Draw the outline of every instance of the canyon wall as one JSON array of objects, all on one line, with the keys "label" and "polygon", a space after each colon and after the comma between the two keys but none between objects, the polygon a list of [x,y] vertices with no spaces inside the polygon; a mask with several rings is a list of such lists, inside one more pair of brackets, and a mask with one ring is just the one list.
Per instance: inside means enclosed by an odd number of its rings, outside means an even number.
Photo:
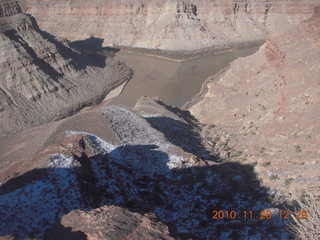
[{"label": "canyon wall", "polygon": [[68,0],[27,0],[27,12],[34,15],[43,29],[55,35],[73,40],[87,39],[92,36],[98,38],[104,39],[104,46],[120,45],[124,46],[173,50],[187,50],[204,48],[213,46],[223,48],[240,43],[266,39],[266,35],[271,32],[287,29],[293,25],[311,17],[314,7],[320,1],[314,0],[204,0],[150,0],[128,1],[110,0],[106,1],[96,0],[90,1]]},{"label": "canyon wall", "polygon": [[18,1],[6,0],[2,0],[0,3],[0,17],[14,16],[12,15],[14,15],[22,12],[22,8],[25,8],[24,2]]},{"label": "canyon wall", "polygon": [[318,186],[320,164],[319,160],[320,128],[319,109],[320,83],[320,12],[318,8],[313,18],[300,24],[289,31],[271,36],[258,52],[246,58],[240,58],[231,63],[230,69],[208,79],[202,91],[190,109],[193,115],[197,117],[202,123],[213,125],[207,132],[214,131],[218,125],[225,131],[229,133],[230,137],[227,141],[229,146],[243,152],[247,161],[252,159],[261,171],[261,176],[271,180],[280,179],[281,185],[285,182],[296,181],[304,188]]},{"label": "canyon wall", "polygon": [[17,1],[0,1],[0,120],[0,137],[31,126],[35,126],[67,115],[93,101],[97,101],[118,84],[129,79],[131,73],[126,67],[112,60],[96,59],[83,55],[71,48],[64,42],[41,30],[32,16],[23,13],[24,7]]}]

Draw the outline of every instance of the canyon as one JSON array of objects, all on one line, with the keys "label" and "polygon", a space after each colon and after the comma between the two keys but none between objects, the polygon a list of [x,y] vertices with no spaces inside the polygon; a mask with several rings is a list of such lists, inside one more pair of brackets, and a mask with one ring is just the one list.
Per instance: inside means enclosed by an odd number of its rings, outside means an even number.
[{"label": "canyon", "polygon": [[[286,228],[292,220],[280,219],[279,211],[300,208],[292,193],[303,199],[305,190],[319,196],[320,162],[319,87],[320,65],[320,8],[318,0],[231,1],[213,0],[90,1],[56,0],[0,0],[0,240],[23,239],[96,239],[200,239],[291,239],[296,236]],[[235,219],[215,218],[214,211],[236,211]],[[263,218],[265,212],[271,212],[271,219]]]},{"label": "canyon", "polygon": [[69,115],[89,104],[97,102],[113,88],[131,78],[131,70],[117,61],[101,59],[86,56],[69,47],[65,40],[60,41],[53,36],[39,29],[36,21],[33,17],[22,12],[22,8],[17,1],[10,5],[6,1],[1,4],[0,27],[0,67],[1,71],[0,88],[0,103],[1,119],[0,123],[1,137],[29,127],[46,123]]},{"label": "canyon", "polygon": [[[291,30],[270,36],[267,41],[258,52],[246,58],[240,58],[233,62],[228,70],[212,76],[208,79],[201,92],[188,109],[201,123],[217,125],[231,134],[229,146],[245,153],[247,160],[257,162],[259,170],[271,184],[275,178],[284,184],[281,189],[287,188],[285,182],[290,180],[295,187],[302,189],[310,188],[317,189],[319,184],[317,180],[320,167],[318,146],[320,142],[320,125],[316,123],[319,116],[319,101],[320,51],[319,32],[320,14],[318,8],[312,18],[300,24]],[[207,129],[209,136],[211,130]]]}]

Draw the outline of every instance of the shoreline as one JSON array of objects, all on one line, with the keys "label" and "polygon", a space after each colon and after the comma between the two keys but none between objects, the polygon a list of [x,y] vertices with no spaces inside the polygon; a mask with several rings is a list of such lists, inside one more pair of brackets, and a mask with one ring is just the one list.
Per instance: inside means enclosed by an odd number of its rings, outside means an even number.
[{"label": "shoreline", "polygon": [[[115,67],[112,72],[108,78],[104,87],[100,91],[95,94],[93,94],[88,97],[75,102],[72,104],[60,110],[60,112],[55,115],[50,116],[43,120],[29,125],[25,127],[24,126],[14,131],[0,132],[0,141],[7,138],[18,134],[23,131],[33,128],[40,127],[44,125],[49,124],[63,120],[96,107],[103,103],[105,98],[120,87],[125,86],[132,77],[133,73],[131,69],[125,63],[114,60],[116,59],[112,59],[107,63]],[[122,69],[117,69],[120,65]]]},{"label": "shoreline", "polygon": [[[99,107],[100,106],[104,104],[108,104],[109,101],[118,96],[122,93],[125,87],[131,79],[130,79],[123,82],[119,85],[113,88],[104,96],[103,100],[95,104],[90,105],[83,108],[78,112],[80,113],[87,112]],[[74,114],[75,115],[78,113]],[[73,116],[72,114],[71,116]]]},{"label": "shoreline", "polygon": [[222,46],[224,47],[211,47],[194,50],[176,50],[178,51],[170,50],[151,49],[143,48],[138,48],[122,46],[117,46],[113,47],[120,50],[120,51],[125,53],[140,54],[144,55],[172,61],[177,62],[185,62],[197,59],[203,57],[215,55],[223,53],[231,52],[239,50],[241,48],[253,46],[259,46],[263,44],[266,40],[258,40],[256,41],[234,44],[228,47]]},{"label": "shoreline", "polygon": [[[77,113],[89,111],[95,108],[108,103],[111,100],[116,97],[121,95],[129,81],[131,81],[134,73],[128,74],[131,76],[122,76],[121,72],[118,76],[113,76],[113,80],[107,84],[106,88],[99,94],[92,96],[89,98],[78,102],[64,109],[57,115],[42,122],[20,130],[9,133],[2,134],[0,137],[2,139],[16,134],[22,130],[31,128],[41,126],[45,124],[54,122],[76,115]],[[121,51],[127,52],[135,54],[140,54],[157,58],[164,59],[170,61],[181,62],[185,62],[197,59],[208,56],[231,52],[238,50],[243,47],[256,46],[260,45],[265,41],[256,41],[240,44],[227,48],[219,48],[219,49],[215,47],[202,49],[189,51],[162,51],[151,49],[139,49],[135,48],[121,47],[120,50]],[[194,103],[194,99],[203,91],[203,85],[199,92],[180,107],[185,108],[192,103]],[[98,55],[104,53],[98,51],[94,53]],[[111,61],[114,61],[114,57],[111,57]],[[123,61],[122,64],[126,65]],[[204,85],[207,81],[205,80]]]},{"label": "shoreline", "polygon": [[207,87],[209,82],[214,82],[219,81],[230,67],[225,67],[215,74],[210,75],[203,83],[200,90],[197,94],[184,104],[181,107],[181,109],[186,110],[188,110],[202,100],[205,95],[208,91],[208,87]]},{"label": "shoreline", "polygon": [[105,103],[118,96],[122,93],[125,87],[131,79],[128,80],[124,82],[120,85],[111,90],[105,97],[101,103]]},{"label": "shoreline", "polygon": [[[242,44],[242,47],[239,46],[230,48],[218,49],[214,48],[183,52],[185,58],[189,53],[188,58],[181,59],[177,59],[167,56],[157,54],[160,53],[155,50],[143,49],[121,48],[115,53],[115,57],[120,57],[118,60],[127,63],[131,58],[132,70],[136,71],[135,67],[137,67],[138,71],[143,72],[148,71],[147,69],[139,68],[136,63],[136,59],[142,57],[149,57],[150,59],[146,61],[149,62],[158,61],[158,64],[165,64],[164,62],[167,62],[168,66],[187,64],[193,64],[199,60],[202,61],[211,61],[213,56],[215,62],[220,62],[220,59],[223,63],[223,58],[225,54],[233,54],[239,51],[246,51],[246,49],[253,48],[258,50],[262,43],[261,41],[257,42],[253,42]],[[203,92],[204,85],[206,84],[210,77],[214,75],[226,70],[227,66],[222,66],[218,73],[213,69],[209,69],[206,75],[202,78],[204,81],[200,86],[196,86],[199,91],[192,92],[194,93],[186,99],[179,105],[181,108],[185,108],[192,103],[194,103],[195,99]],[[113,105],[115,102],[111,99],[118,97],[124,101],[130,101],[124,96],[127,96],[127,94],[134,96],[133,98],[136,98],[135,94],[131,94],[128,92],[126,92],[126,84],[118,91],[114,92],[110,95],[106,97],[106,102],[111,101],[107,105]],[[148,93],[152,92],[151,96],[160,96],[151,88],[150,92],[147,86],[141,86],[142,88],[146,87],[147,89],[142,95],[148,95]],[[171,54],[171,56],[182,56],[180,51],[173,51],[169,52],[165,52]],[[139,91],[130,84],[133,79],[130,79],[127,84],[129,84],[129,89],[134,92]],[[121,98],[123,90],[125,95]],[[114,49],[110,49],[110,51],[115,51]],[[103,52],[104,54],[108,54],[108,52]],[[170,103],[169,99],[167,103],[171,104]],[[163,63],[160,59],[164,60]],[[171,103],[172,104],[178,104],[176,103]],[[121,57],[125,56],[123,59]],[[159,70],[159,65],[157,69]],[[176,88],[178,86],[173,86]],[[164,98],[166,96],[161,96]],[[135,102],[133,100],[130,102]],[[163,71],[167,71],[167,69]]]}]

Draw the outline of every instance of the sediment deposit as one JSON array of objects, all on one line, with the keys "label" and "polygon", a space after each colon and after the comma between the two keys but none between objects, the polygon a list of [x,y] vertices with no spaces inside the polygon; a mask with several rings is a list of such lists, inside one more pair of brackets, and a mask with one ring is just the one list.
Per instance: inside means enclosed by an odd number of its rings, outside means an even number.
[{"label": "sediment deposit", "polygon": [[105,1],[95,0],[91,1],[65,0],[26,0],[27,12],[35,16],[43,29],[55,35],[73,40],[87,39],[92,36],[104,40],[104,46],[120,45],[124,46],[171,50],[189,50],[210,47],[225,48],[239,43],[255,41],[265,39],[270,32],[281,31],[287,29],[311,16],[314,6],[320,1],[314,0],[292,0],[286,1],[252,0],[248,1],[232,0],[181,0],[123,1],[113,0]]}]

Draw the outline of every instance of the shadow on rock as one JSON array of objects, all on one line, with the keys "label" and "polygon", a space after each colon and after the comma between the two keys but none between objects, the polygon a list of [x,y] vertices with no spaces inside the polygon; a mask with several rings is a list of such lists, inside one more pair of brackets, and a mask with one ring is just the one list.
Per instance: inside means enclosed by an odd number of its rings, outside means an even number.
[{"label": "shadow on rock", "polygon": [[197,126],[190,125],[182,121],[167,117],[149,117],[145,118],[152,127],[163,133],[166,139],[173,144],[180,147],[185,151],[190,153],[200,158],[211,159],[210,152],[206,150],[206,149],[203,145],[201,137],[199,134],[199,130]]},{"label": "shadow on rock", "polygon": [[[35,18],[33,16],[29,15],[31,19],[33,26],[38,33],[45,39],[56,47],[58,52],[61,54],[64,59],[70,59],[71,56],[71,62],[74,67],[76,71],[82,70],[89,66],[90,67],[95,67],[104,68],[106,65],[106,57],[102,55],[94,54],[86,54],[86,52],[82,51],[79,53],[69,48],[67,44],[64,44],[56,39],[54,36],[40,29]],[[97,43],[102,46],[103,39],[97,39],[99,40],[94,40],[93,43],[99,42]],[[102,47],[96,46],[100,49]],[[93,40],[89,40],[90,43]],[[73,44],[70,44],[71,48]],[[77,44],[74,45],[77,46]]]},{"label": "shadow on rock", "polygon": [[44,238],[44,240],[58,240],[56,239],[65,240],[88,240],[87,235],[80,231],[71,231],[73,230],[69,227],[64,227],[62,224],[55,226],[48,232]]},{"label": "shadow on rock", "polygon": [[[168,225],[171,233],[176,239],[247,239],[251,238],[264,239],[268,238],[283,239],[288,235],[284,228],[283,222],[278,221],[275,217],[271,220],[249,219],[212,219],[214,210],[221,211],[236,211],[240,217],[243,211],[253,211],[256,216],[262,210],[273,206],[267,199],[267,189],[260,185],[252,166],[230,162],[209,166],[181,168],[170,167],[176,159],[164,152],[160,151],[157,145],[129,145],[108,149],[92,157],[68,157],[60,154],[52,155],[50,167],[43,169],[36,169],[8,181],[1,186],[0,207],[0,236],[14,236],[17,240],[29,237],[42,238],[50,228],[60,222],[60,218],[74,209],[89,210],[101,206],[117,205],[133,212],[146,213],[154,213],[158,219]],[[62,230],[68,232],[68,229],[62,228]]]},{"label": "shadow on rock", "polygon": [[79,40],[71,42],[69,45],[74,48],[75,48],[81,52],[85,53],[90,52],[95,52],[100,51],[104,48],[102,48],[104,40],[104,39],[94,37],[90,36],[92,37],[83,40]]},{"label": "shadow on rock", "polygon": [[98,56],[103,57],[115,57],[115,54],[120,50],[119,48],[107,47],[103,47],[103,45],[104,39],[94,37],[90,36],[92,37],[83,40],[79,40],[71,42],[69,45],[74,48],[78,50],[80,52],[84,54],[94,55],[98,57]]}]

